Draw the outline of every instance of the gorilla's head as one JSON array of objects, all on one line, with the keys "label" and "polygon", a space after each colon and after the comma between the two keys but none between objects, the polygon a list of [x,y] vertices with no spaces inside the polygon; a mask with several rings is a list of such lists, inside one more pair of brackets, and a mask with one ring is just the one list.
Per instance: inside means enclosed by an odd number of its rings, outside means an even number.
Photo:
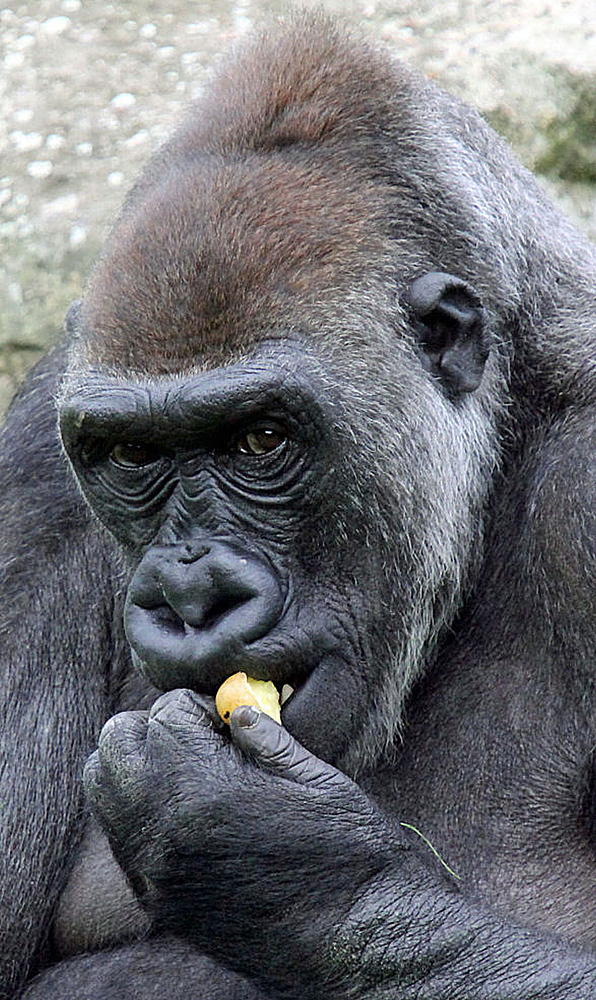
[{"label": "gorilla's head", "polygon": [[[63,441],[81,488],[97,516],[121,543],[132,567],[124,623],[136,660],[159,688],[189,687],[211,696],[226,677],[238,670],[294,689],[282,712],[286,728],[318,755],[353,772],[396,736],[406,692],[457,609],[483,539],[483,513],[497,455],[495,426],[501,404],[501,364],[489,346],[500,323],[502,261],[492,252],[492,226],[503,207],[478,197],[485,160],[464,149],[465,180],[440,161],[441,143],[462,141],[454,105],[451,137],[436,135],[434,88],[388,58],[350,38],[313,18],[294,31],[254,40],[232,67],[225,67],[174,138],[155,156],[129,197],[80,307],[71,314],[72,360],[59,407]],[[493,141],[474,118],[485,146]]]}]

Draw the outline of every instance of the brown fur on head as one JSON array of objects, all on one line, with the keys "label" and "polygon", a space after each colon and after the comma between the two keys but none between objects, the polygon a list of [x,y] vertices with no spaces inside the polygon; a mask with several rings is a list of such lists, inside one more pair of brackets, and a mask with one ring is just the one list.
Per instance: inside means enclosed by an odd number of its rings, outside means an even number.
[{"label": "brown fur on head", "polygon": [[89,360],[156,374],[186,369],[206,352],[217,357],[245,347],[266,329],[272,334],[293,321],[291,301],[306,304],[313,295],[320,297],[359,277],[379,237],[370,227],[376,211],[377,191],[353,180],[338,189],[337,180],[324,167],[280,161],[264,162],[253,155],[236,164],[220,160],[170,172],[122,221],[108,253],[100,264],[83,309],[83,323],[91,333]]},{"label": "brown fur on head", "polygon": [[381,258],[389,214],[387,192],[379,178],[382,145],[396,114],[396,92],[403,69],[320,15],[303,15],[256,38],[221,68],[205,98],[194,106],[184,125],[150,163],[132,193],[91,282],[80,318],[90,363],[157,374],[187,369],[207,353],[215,360],[241,349],[266,332],[273,336],[291,326],[296,311],[366,280],[367,269]]}]

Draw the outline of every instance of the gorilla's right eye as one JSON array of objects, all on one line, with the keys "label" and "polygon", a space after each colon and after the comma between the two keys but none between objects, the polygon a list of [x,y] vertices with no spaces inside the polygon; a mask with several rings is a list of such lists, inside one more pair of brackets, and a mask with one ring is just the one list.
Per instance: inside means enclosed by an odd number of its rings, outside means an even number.
[{"label": "gorilla's right eye", "polygon": [[109,455],[110,460],[118,467],[126,469],[131,469],[140,468],[154,463],[160,456],[156,449],[136,443],[128,442],[118,442],[112,449]]},{"label": "gorilla's right eye", "polygon": [[245,455],[258,456],[265,455],[277,450],[285,443],[286,439],[283,433],[278,429],[267,427],[257,428],[246,431],[236,442],[236,448],[238,452]]}]

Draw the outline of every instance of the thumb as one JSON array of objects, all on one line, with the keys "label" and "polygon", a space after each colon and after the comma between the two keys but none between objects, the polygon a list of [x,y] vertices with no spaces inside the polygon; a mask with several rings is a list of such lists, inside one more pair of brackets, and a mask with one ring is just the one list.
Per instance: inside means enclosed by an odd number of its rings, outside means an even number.
[{"label": "thumb", "polygon": [[341,773],[312,754],[294,739],[287,730],[264,713],[250,706],[239,706],[232,714],[230,721],[230,728],[233,741],[243,752],[254,759],[257,764],[278,775],[301,784],[319,787],[340,781],[345,778]]}]

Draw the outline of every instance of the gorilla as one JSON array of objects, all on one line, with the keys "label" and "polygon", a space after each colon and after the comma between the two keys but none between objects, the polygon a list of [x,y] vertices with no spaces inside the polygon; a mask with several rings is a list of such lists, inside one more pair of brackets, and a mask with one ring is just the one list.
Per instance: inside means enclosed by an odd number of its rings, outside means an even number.
[{"label": "gorilla", "polygon": [[[1,444],[2,652],[1,997],[241,1000],[586,1000],[596,996],[596,328],[596,255],[479,117],[376,46],[321,15],[299,14],[251,39],[221,67],[208,91],[133,187],[82,300],[68,311],[65,338],[34,371],[8,413]],[[218,685],[237,670],[273,682],[284,695],[282,726],[251,706],[240,706],[225,726],[213,708]]]}]

